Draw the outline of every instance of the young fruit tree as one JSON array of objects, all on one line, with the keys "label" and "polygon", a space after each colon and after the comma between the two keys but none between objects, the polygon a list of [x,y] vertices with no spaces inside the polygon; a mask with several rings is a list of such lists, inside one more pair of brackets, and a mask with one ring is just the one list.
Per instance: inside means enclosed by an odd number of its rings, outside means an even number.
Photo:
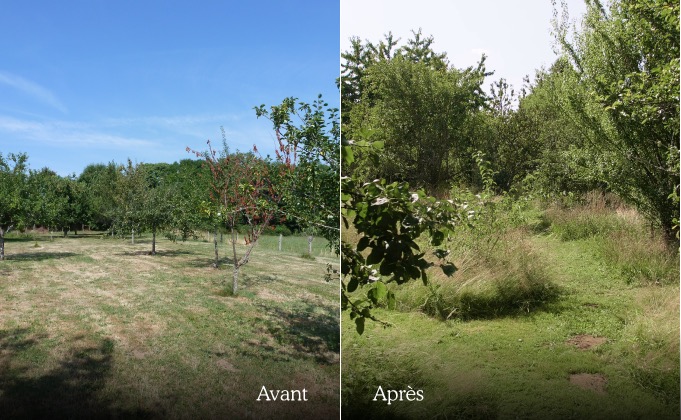
[{"label": "young fruit tree", "polygon": [[[256,147],[249,153],[229,153],[223,129],[223,149],[219,154],[208,141],[208,152],[197,152],[187,147],[187,152],[193,152],[198,157],[204,158],[211,172],[211,200],[217,210],[217,215],[230,233],[232,252],[232,294],[237,295],[240,269],[247,263],[258,239],[277,213],[281,195],[275,186],[277,178],[282,176],[291,166],[281,165],[273,166],[266,160],[260,157]],[[239,226],[245,226],[246,232],[242,237],[245,247],[239,258],[238,231]]]}]

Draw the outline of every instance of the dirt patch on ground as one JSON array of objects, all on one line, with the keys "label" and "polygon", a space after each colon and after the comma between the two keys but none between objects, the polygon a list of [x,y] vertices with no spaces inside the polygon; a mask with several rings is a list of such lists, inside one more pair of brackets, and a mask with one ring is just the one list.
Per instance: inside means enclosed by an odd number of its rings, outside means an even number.
[{"label": "dirt patch on ground", "polygon": [[599,346],[608,340],[604,337],[598,337],[584,334],[575,336],[566,341],[568,342],[566,343],[576,346],[578,349],[585,350],[591,349]]},{"label": "dirt patch on ground", "polygon": [[230,372],[238,372],[238,369],[231,363],[228,360],[224,359],[218,359],[216,363],[218,367],[219,367]]},{"label": "dirt patch on ground", "polygon": [[578,373],[574,374],[570,374],[569,382],[581,388],[593,391],[600,394],[606,394],[605,387],[607,381],[604,375],[600,374]]},{"label": "dirt patch on ground", "polygon": [[278,302],[286,302],[291,300],[291,298],[281,293],[277,293],[276,291],[266,290],[268,289],[262,289],[257,292],[258,297],[263,299],[270,300]]}]

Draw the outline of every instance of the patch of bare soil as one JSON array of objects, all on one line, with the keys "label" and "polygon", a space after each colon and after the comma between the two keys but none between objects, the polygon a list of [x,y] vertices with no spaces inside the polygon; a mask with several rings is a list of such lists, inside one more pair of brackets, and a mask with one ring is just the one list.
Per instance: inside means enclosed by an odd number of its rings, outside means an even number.
[{"label": "patch of bare soil", "polygon": [[216,363],[218,367],[219,367],[230,372],[238,372],[239,370],[232,364],[227,360],[225,359],[218,359]]},{"label": "patch of bare soil", "polygon": [[134,359],[140,360],[144,359],[152,353],[143,351],[140,350],[136,349],[132,351],[132,355]]},{"label": "patch of bare soil", "polygon": [[605,387],[607,381],[604,375],[600,374],[578,373],[574,374],[570,374],[569,382],[581,388],[593,391],[600,394],[606,394]]},{"label": "patch of bare soil", "polygon": [[597,337],[590,335],[583,334],[572,337],[566,343],[576,346],[579,350],[586,350],[594,348],[599,346],[608,340],[604,337]]},{"label": "patch of bare soil", "polygon": [[257,292],[258,297],[259,297],[263,299],[270,300],[278,302],[284,302],[292,300],[289,297],[282,294],[277,293],[274,291],[266,289],[262,289]]}]

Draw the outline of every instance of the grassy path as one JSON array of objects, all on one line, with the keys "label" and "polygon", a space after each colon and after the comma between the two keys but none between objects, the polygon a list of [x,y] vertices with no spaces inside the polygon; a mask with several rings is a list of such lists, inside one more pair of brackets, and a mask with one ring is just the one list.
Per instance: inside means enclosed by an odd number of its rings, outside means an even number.
[{"label": "grassy path", "polygon": [[[628,286],[620,274],[610,268],[600,257],[596,243],[590,240],[563,242],[551,236],[537,235],[528,239],[562,291],[561,298],[541,310],[527,314],[464,322],[456,320],[439,321],[416,312],[377,311],[378,317],[396,325],[386,329],[374,324],[368,325],[363,336],[357,336],[349,319],[343,318],[343,413],[350,416],[361,412],[397,418],[473,418],[600,419],[647,418],[652,419],[679,418],[678,301],[679,285],[647,288]],[[423,389],[426,397],[422,402],[393,402],[389,408],[385,402],[371,402],[379,385],[392,389]]]}]

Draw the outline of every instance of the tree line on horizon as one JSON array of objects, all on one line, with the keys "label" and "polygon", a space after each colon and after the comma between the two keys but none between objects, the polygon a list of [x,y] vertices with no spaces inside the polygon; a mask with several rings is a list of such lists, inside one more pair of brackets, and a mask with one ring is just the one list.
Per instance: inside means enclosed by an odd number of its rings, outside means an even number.
[{"label": "tree line on horizon", "polygon": [[338,149],[337,110],[329,108],[320,96],[312,103],[296,102],[296,98],[287,98],[279,105],[266,109],[264,105],[256,108],[256,115],[270,120],[280,144],[274,158],[262,157],[255,148],[248,152],[230,152],[223,130],[222,148],[217,150],[208,142],[209,150],[197,152],[186,148],[196,156],[171,163],[113,163],[88,164],[80,175],[61,176],[47,167],[37,170],[30,169],[26,153],[0,153],[0,259],[4,258],[4,238],[7,233],[40,227],[66,235],[70,231],[78,231],[86,225],[89,229],[113,235],[138,235],[146,232],[151,233],[153,255],[157,235],[164,235],[174,241],[196,237],[198,231],[222,232],[243,231],[246,242],[258,240],[255,235],[269,231],[285,234],[296,232],[325,237],[333,248],[338,243],[339,195],[338,177],[339,157],[329,151]]}]

